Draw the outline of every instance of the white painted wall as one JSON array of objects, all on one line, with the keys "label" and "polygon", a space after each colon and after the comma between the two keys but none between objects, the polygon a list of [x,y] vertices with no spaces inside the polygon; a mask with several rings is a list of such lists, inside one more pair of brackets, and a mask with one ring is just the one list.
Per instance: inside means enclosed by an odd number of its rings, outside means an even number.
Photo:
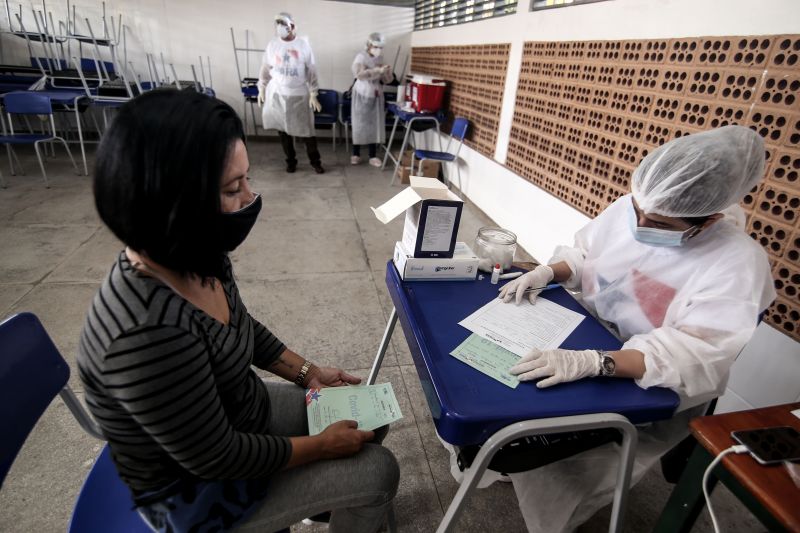
[{"label": "white painted wall", "polygon": [[[229,28],[234,27],[238,46],[245,47],[245,29],[250,30],[250,47],[263,50],[274,33],[273,16],[284,10],[294,15],[300,36],[308,36],[315,54],[321,87],[346,90],[352,82],[350,67],[355,54],[362,49],[369,33],[376,31],[383,32],[387,39],[385,54],[392,62],[398,46],[403,46],[398,68],[402,68],[402,60],[409,51],[410,37],[413,26],[413,9],[376,6],[346,2],[314,0],[108,0],[106,4],[108,16],[122,14],[122,23],[128,27],[128,58],[134,62],[137,73],[146,77],[145,52],[164,53],[167,62],[174,62],[180,79],[192,80],[190,64],[200,67],[198,56],[211,57],[213,84],[218,96],[240,110],[242,106]],[[78,31],[86,34],[86,26],[82,19],[88,17],[96,34],[101,34],[101,0],[77,0]],[[2,35],[5,62],[26,61],[27,50],[23,40],[9,35]],[[48,0],[47,5],[57,21],[65,19],[65,0]],[[250,54],[249,76],[257,76],[262,54]],[[26,25],[33,27],[30,3],[26,0],[23,20]],[[245,76],[246,58],[241,53],[240,63]],[[4,13],[0,18],[4,30],[8,28]],[[33,2],[39,10],[40,0]],[[11,0],[12,7],[20,2]]]},{"label": "white painted wall", "polygon": [[[557,245],[572,242],[574,233],[588,221],[587,217],[504,167],[512,121],[523,43],[532,40],[602,40],[666,38],[717,35],[800,34],[800,0],[616,0],[533,12],[529,12],[529,0],[521,0],[516,14],[489,20],[412,33],[412,46],[437,46],[511,42],[509,66],[494,161],[466,147],[462,148],[461,191],[498,224],[517,233],[520,244],[539,261],[547,261]],[[791,401],[800,397],[800,344],[762,323],[754,338],[737,360],[727,393],[720,403],[720,409],[746,408]],[[455,169],[451,169],[450,176],[455,179]],[[428,133],[426,142],[433,142]]]}]

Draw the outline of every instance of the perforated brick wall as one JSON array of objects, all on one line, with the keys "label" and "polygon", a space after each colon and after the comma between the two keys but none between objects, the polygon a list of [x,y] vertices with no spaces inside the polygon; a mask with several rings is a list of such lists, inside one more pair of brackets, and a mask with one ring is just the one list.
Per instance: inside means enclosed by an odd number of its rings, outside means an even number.
[{"label": "perforated brick wall", "polygon": [[743,205],[748,215],[747,232],[768,251],[778,296],[764,320],[800,341],[800,144],[800,35],[780,36],[746,36],[624,41],[526,42],[506,165],[521,176],[592,217],[630,189],[630,174],[648,152],[672,138],[729,124],[741,124],[756,130],[765,140],[767,164],[765,183],[746,197]]},{"label": "perforated brick wall", "polygon": [[411,72],[432,75],[446,79],[448,86],[445,98],[445,106],[448,116],[447,120],[442,126],[443,132],[449,132],[453,117],[460,116],[469,119],[470,125],[466,139],[467,145],[490,158],[494,157],[508,63],[509,44],[488,44],[483,45],[423,47],[412,48]]}]

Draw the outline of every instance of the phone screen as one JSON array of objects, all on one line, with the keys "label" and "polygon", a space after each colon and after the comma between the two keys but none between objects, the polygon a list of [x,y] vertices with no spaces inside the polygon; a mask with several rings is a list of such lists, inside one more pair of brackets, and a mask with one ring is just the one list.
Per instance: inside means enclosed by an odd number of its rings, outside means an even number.
[{"label": "phone screen", "polygon": [[768,464],[786,461],[800,461],[800,432],[790,426],[779,427],[764,428],[736,431],[732,432],[732,437],[740,443],[746,446],[751,454],[762,464]]}]

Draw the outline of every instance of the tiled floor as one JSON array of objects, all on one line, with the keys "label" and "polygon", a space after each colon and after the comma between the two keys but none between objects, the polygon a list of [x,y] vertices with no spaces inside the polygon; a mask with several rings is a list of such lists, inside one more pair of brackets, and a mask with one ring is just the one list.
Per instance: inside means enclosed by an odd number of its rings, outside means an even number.
[{"label": "tiled floor", "polygon": [[[391,307],[383,280],[386,264],[401,233],[402,219],[385,226],[376,220],[369,207],[379,205],[400,189],[388,187],[390,176],[366,165],[351,167],[341,147],[335,154],[326,143],[322,145],[327,174],[316,176],[302,160],[297,174],[283,173],[279,144],[252,142],[250,149],[252,186],[264,195],[264,208],[251,236],[232,257],[241,292],[248,308],[292,348],[316,362],[338,366],[366,377]],[[6,177],[8,188],[0,190],[0,318],[23,310],[37,313],[73,369],[78,334],[91,299],[121,247],[95,215],[89,178],[75,176],[63,157],[47,162],[52,188],[44,188],[31,153],[23,151],[21,156],[30,176]],[[0,532],[62,532],[68,522],[73,502],[101,444],[83,433],[59,399],[50,406],[24,447],[0,493]],[[386,357],[380,379],[392,382],[405,417],[393,426],[385,443],[396,455],[402,468],[401,486],[395,504],[400,531],[434,531],[458,486],[449,475],[448,455],[440,445],[405,342],[398,329]],[[499,483],[474,494],[455,531],[467,532],[525,531],[512,485]],[[671,489],[655,471],[631,491],[626,531],[648,531],[652,526]],[[726,491],[718,490],[714,497],[723,524],[742,532],[762,530]],[[479,227],[491,221],[469,203],[464,210],[459,239],[472,243]],[[605,508],[580,529],[585,532],[606,531],[609,511]],[[705,514],[694,531],[711,531]],[[70,383],[80,397],[83,388],[74,375]],[[299,525],[293,531],[321,530]]]}]

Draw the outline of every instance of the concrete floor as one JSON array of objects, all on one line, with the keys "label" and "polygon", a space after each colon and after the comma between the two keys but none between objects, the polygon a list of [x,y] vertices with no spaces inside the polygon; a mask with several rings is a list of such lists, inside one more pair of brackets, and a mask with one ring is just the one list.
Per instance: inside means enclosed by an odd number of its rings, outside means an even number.
[{"label": "concrete floor", "polygon": [[[315,175],[302,158],[297,174],[285,174],[278,144],[253,142],[250,149],[252,187],[265,197],[260,219],[247,241],[232,255],[240,290],[248,309],[296,351],[321,364],[339,366],[365,378],[392,307],[384,283],[385,266],[402,231],[402,218],[384,227],[368,208],[379,205],[400,189],[387,187],[391,175],[366,165],[353,167],[341,146],[335,154],[327,144],[321,144],[327,174]],[[44,188],[32,152],[19,151],[29,176],[6,177],[8,187],[0,190],[0,318],[23,311],[36,312],[73,369],[79,333],[90,301],[122,246],[101,224],[94,210],[90,178],[75,176],[63,155],[47,162],[52,188]],[[102,444],[83,433],[59,398],[48,409],[26,443],[0,492],[0,532],[52,532],[66,530],[74,499]],[[380,379],[392,382],[404,414],[403,420],[393,425],[385,444],[397,455],[403,476],[395,505],[400,531],[433,532],[458,487],[449,474],[448,456],[439,442],[405,341],[399,329],[386,356]],[[468,532],[525,531],[511,484],[497,483],[474,494],[455,531]],[[631,491],[625,531],[650,531],[671,489],[658,472],[652,472]],[[723,487],[713,494],[723,529],[743,532],[764,530]],[[478,228],[492,222],[473,205],[466,205],[458,238],[472,244]],[[609,508],[603,509],[580,529],[584,532],[607,531]],[[705,511],[693,531],[713,531]],[[82,397],[82,386],[74,373],[70,385]],[[297,525],[292,531],[315,531],[323,528]],[[0,163],[7,170],[4,153]]]}]

